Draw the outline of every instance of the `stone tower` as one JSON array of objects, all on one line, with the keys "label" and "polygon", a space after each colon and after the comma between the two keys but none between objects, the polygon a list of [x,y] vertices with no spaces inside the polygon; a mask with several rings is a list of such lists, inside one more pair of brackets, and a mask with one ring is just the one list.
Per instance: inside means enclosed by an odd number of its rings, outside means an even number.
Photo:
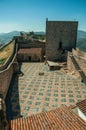
[{"label": "stone tower", "polygon": [[71,48],[76,48],[77,32],[78,22],[76,21],[48,21],[48,18],[46,21],[46,58],[49,60],[58,61],[58,60],[65,52],[67,50],[71,51],[73,49]]}]

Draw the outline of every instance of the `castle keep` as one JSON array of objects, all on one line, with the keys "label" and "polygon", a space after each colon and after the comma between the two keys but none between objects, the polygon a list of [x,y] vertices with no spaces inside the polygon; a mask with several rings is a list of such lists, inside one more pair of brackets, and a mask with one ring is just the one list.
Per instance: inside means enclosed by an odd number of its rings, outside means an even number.
[{"label": "castle keep", "polygon": [[65,50],[71,51],[73,49],[71,48],[76,48],[77,32],[78,22],[76,21],[48,21],[47,19],[46,24],[46,58],[49,60],[53,60],[55,61],[59,60],[62,56],[62,54],[65,54]]}]

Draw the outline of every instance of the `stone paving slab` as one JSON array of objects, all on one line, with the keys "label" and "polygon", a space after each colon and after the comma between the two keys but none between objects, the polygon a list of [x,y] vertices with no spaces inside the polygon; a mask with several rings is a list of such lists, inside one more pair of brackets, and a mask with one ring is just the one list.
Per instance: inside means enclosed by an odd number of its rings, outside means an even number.
[{"label": "stone paving slab", "polygon": [[[60,106],[65,105],[70,106],[68,105],[73,105],[77,102],[82,100],[86,98],[86,87],[77,77],[67,74],[66,75],[60,71],[49,71],[49,70],[48,66],[43,63],[23,63],[21,67],[21,69],[24,74],[22,77],[15,75],[11,83],[9,91],[7,95],[6,101],[7,107],[7,116],[8,120],[20,117],[24,117],[32,115],[38,113],[46,111],[53,109],[55,109]],[[44,75],[39,75],[39,72],[44,72]]]}]

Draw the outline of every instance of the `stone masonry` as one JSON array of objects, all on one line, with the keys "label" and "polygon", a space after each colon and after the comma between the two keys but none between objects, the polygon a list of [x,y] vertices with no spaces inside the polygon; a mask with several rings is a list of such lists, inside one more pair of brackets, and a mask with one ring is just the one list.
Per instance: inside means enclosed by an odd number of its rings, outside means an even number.
[{"label": "stone masonry", "polygon": [[59,56],[60,58],[62,54],[65,53],[65,50],[71,51],[73,49],[71,48],[76,48],[77,31],[78,22],[76,21],[48,21],[47,19],[46,24],[46,56],[48,60],[54,60],[54,61],[59,59]]}]

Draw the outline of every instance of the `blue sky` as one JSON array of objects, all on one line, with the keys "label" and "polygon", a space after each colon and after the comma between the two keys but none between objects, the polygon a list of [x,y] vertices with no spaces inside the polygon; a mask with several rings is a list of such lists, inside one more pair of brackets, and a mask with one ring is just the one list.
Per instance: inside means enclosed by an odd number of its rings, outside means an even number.
[{"label": "blue sky", "polygon": [[77,29],[86,31],[86,0],[0,0],[0,33],[5,32],[9,32],[14,30],[25,31],[45,31],[46,29],[46,18],[48,18],[48,20],[52,20],[59,21],[64,20],[75,21],[73,20],[79,21],[79,25]]}]

